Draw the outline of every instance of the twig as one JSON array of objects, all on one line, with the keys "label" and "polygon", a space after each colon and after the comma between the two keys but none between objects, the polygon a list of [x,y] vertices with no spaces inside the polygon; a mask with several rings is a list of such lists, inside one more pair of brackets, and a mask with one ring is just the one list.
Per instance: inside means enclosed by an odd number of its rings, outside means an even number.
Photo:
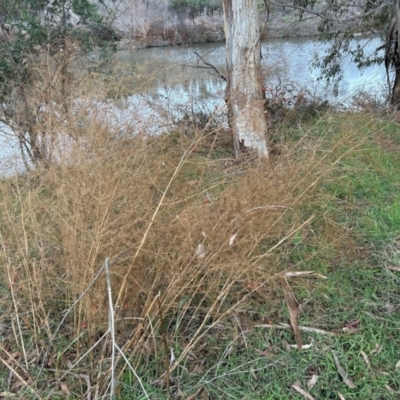
[{"label": "twig", "polygon": [[0,350],[6,354],[9,358],[11,360],[17,364],[20,369],[21,367],[21,369],[25,374],[29,375],[29,373],[23,366],[23,365],[16,360],[14,356],[7,351],[6,348],[4,348],[0,343]]},{"label": "twig", "polygon": [[[69,371],[61,371],[57,369],[48,369],[47,371],[56,373],[65,372],[79,379],[81,378],[85,380],[87,387],[86,396],[86,400],[91,400],[91,384],[90,379],[88,375],[81,374],[77,374]],[[97,397],[94,398],[97,399]]]},{"label": "twig", "polygon": [[231,224],[235,223],[241,215],[246,214],[253,213],[251,212],[262,210],[275,210],[282,209],[289,210],[293,210],[293,208],[287,206],[279,205],[272,205],[268,206],[257,206],[247,210],[243,211],[242,214],[241,214],[234,218],[231,222]]},{"label": "twig", "polygon": [[11,384],[13,376],[13,371],[11,370],[9,370],[9,373],[7,383],[7,391],[10,392]]},{"label": "twig", "polygon": [[274,2],[270,0],[266,0],[271,4],[275,6],[283,7],[287,7],[293,9],[298,10],[302,12],[316,16],[322,19],[327,21],[338,22],[348,22],[356,20],[359,20],[377,12],[381,9],[387,6],[387,2],[383,2],[383,3],[377,7],[370,10],[362,15],[359,15],[347,18],[336,18],[332,17],[327,14],[332,8],[329,6],[321,12],[318,12],[298,5],[285,3],[286,4],[279,4]]},{"label": "twig", "polygon": [[80,374],[78,374],[72,373],[72,375],[79,378],[83,378],[85,380],[87,387],[87,395],[86,400],[91,400],[91,384],[90,379],[88,375]]},{"label": "twig", "polygon": [[[203,56],[200,55],[197,51],[193,51],[193,52],[207,67],[208,68],[213,70],[216,72],[217,76],[224,80],[226,83],[227,81],[227,79],[215,66],[208,62],[204,60]],[[206,67],[196,66],[198,68],[204,68]]]},{"label": "twig", "polygon": [[[70,307],[65,313],[62,319],[53,334],[48,345],[48,349],[45,353],[43,357],[42,365],[41,370],[43,369],[46,364],[46,360],[47,356],[51,350],[55,338],[59,330],[63,324],[69,314],[79,302],[88,292],[92,287],[99,277],[105,267],[105,262],[96,275],[83,292],[78,298]],[[103,337],[108,334],[108,330],[102,337],[89,351],[93,348],[97,346],[97,344],[101,341]],[[83,356],[73,365],[77,365]]]},{"label": "twig", "polygon": [[[335,336],[338,334],[337,333],[315,328],[303,326],[298,327],[300,331],[314,333],[331,336]],[[277,329],[288,330],[292,330],[291,326],[288,324],[281,323],[283,324],[268,324],[256,325],[255,328],[262,328]]]},{"label": "twig", "polygon": [[[51,348],[56,335],[66,319],[69,314],[79,302],[88,292],[92,287],[99,277],[105,267],[105,263],[103,265],[100,269],[96,275],[87,287],[83,292],[78,298],[70,307],[65,313],[63,317],[52,336],[52,337],[49,344],[49,352]],[[48,354],[46,353],[45,357]]]},{"label": "twig", "polygon": [[314,276],[323,279],[328,279],[327,277],[321,274],[316,273],[313,271],[290,271],[292,272],[287,272],[279,274],[277,275],[282,275],[286,278],[294,277],[309,276]]},{"label": "twig", "polygon": [[142,382],[142,381],[138,375],[123,352],[117,344],[115,344],[117,350],[118,350],[128,366],[138,381],[142,389],[144,394],[148,400],[150,400],[150,398]]},{"label": "twig", "polygon": [[256,262],[265,257],[282,244],[293,236],[300,230],[314,219],[315,215],[313,215],[310,217],[304,222],[279,241],[278,243],[273,246],[268,250],[264,253],[258,256],[252,258],[254,259],[253,264],[254,266]]},{"label": "twig", "polygon": [[160,299],[160,293],[158,293],[157,300],[159,312],[160,320],[160,328],[163,342],[166,361],[166,370],[167,392],[167,399],[169,400],[170,398],[170,366],[171,364],[169,360],[168,343],[167,345],[166,335],[162,310]]},{"label": "twig", "polygon": [[67,374],[71,374],[73,369],[91,352],[94,348],[96,348],[98,344],[102,342],[104,338],[108,335],[109,331],[107,330],[97,341],[97,342],[86,351],[74,364],[70,366],[68,370],[66,371],[58,378],[49,394],[47,395],[46,399],[51,399],[52,397],[51,396],[53,393],[58,384],[64,379]]},{"label": "twig", "polygon": [[109,323],[108,332],[110,333],[111,339],[112,350],[111,359],[111,382],[110,397],[112,400],[115,396],[116,381],[115,378],[115,348],[116,344],[115,337],[115,330],[114,309],[112,297],[112,291],[110,275],[109,266],[109,258],[106,258],[105,263],[104,262],[106,276],[108,296],[109,306]]},{"label": "twig", "polygon": [[42,400],[42,397],[27,383],[17,371],[2,358],[0,358],[0,361],[22,382],[38,399]]},{"label": "twig", "polygon": [[192,148],[195,148],[196,141],[182,156],[164,191],[158,204],[152,216],[142,237],[142,239],[134,255],[130,266],[124,276],[122,283],[120,287],[118,296],[116,301],[116,305],[119,304],[125,288],[127,283],[127,279],[130,274],[138,256],[142,249],[147,239],[149,233],[163,204],[167,194],[179,171],[184,164],[191,153]]},{"label": "twig", "polygon": [[[18,308],[16,298],[15,300],[15,295],[13,285],[13,280],[11,279],[10,272],[9,268],[7,268],[8,277],[10,290],[11,291],[12,301],[14,306],[17,323],[19,334],[19,336],[21,340],[21,345],[24,357],[24,358],[25,363],[27,371],[29,369],[26,351],[24,342],[24,338],[22,332],[21,324],[20,321]],[[13,334],[17,337],[15,333]],[[17,342],[18,344],[18,339]]]}]

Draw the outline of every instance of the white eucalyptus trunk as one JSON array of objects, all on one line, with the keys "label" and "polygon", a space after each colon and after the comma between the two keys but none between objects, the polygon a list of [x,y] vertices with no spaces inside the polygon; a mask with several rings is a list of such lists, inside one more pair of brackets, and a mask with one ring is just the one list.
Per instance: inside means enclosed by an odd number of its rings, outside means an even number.
[{"label": "white eucalyptus trunk", "polygon": [[230,129],[234,139],[236,156],[240,155],[243,149],[247,148],[258,152],[261,157],[268,158],[267,135],[267,122],[264,107],[265,97],[263,87],[261,64],[261,54],[260,31],[258,17],[258,9],[257,0],[223,0],[224,18],[224,25],[226,44],[227,83],[226,100],[228,108]]}]

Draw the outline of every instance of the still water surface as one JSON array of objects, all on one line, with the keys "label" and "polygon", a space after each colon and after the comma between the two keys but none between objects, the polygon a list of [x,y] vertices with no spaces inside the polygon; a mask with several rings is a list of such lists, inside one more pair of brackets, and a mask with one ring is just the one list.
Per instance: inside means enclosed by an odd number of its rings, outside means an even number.
[{"label": "still water surface", "polygon": [[[124,99],[113,102],[92,104],[97,110],[101,110],[102,118],[116,126],[134,133],[147,132],[156,134],[167,130],[184,115],[202,111],[208,113],[212,112],[221,119],[221,123],[226,123],[223,98],[225,82],[210,69],[202,68],[193,68],[199,63],[195,51],[224,74],[225,48],[223,43],[199,45],[142,49],[127,51],[118,51],[117,56],[118,60],[127,66],[133,66],[153,78],[144,82],[137,81],[137,91]],[[262,47],[264,80],[270,96],[281,90],[293,90],[292,94],[287,91],[287,97],[293,96],[297,91],[305,91],[310,95],[346,107],[351,107],[353,97],[362,91],[379,101],[383,101],[388,92],[384,67],[376,65],[360,70],[350,61],[349,57],[343,57],[341,63],[343,74],[342,79],[337,83],[320,79],[320,70],[310,67],[317,54],[323,54],[328,45],[315,42],[307,38],[273,39],[263,42]],[[6,139],[0,135],[0,173],[4,174],[17,169],[21,164],[18,145],[15,140]],[[367,54],[373,54],[382,43],[379,37],[361,40]],[[201,61],[198,65],[205,67]],[[134,72],[131,79],[135,80]]]}]

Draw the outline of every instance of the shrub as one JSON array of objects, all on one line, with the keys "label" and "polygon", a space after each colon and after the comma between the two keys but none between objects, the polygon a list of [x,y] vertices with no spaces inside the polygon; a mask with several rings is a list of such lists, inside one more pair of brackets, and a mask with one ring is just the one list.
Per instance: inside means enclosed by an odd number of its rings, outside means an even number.
[{"label": "shrub", "polygon": [[189,16],[193,17],[205,11],[211,12],[220,10],[222,7],[219,1],[213,0],[173,0],[169,6],[169,10],[180,13],[184,12],[188,12]]}]

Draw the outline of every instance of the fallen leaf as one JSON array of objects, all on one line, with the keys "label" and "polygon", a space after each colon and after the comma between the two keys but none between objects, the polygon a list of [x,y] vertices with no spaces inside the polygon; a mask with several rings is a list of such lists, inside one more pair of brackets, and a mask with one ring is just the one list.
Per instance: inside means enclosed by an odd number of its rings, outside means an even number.
[{"label": "fallen leaf", "polygon": [[250,369],[250,372],[253,377],[257,382],[258,380],[257,375],[254,369]]},{"label": "fallen leaf", "polygon": [[18,380],[11,386],[11,390],[16,391],[18,391],[20,388],[25,386],[26,384],[27,383],[20,380]]},{"label": "fallen leaf", "polygon": [[397,362],[395,366],[395,369],[399,369],[400,367],[400,360],[398,361]]},{"label": "fallen leaf", "polygon": [[376,372],[382,375],[386,376],[390,376],[390,373],[387,372],[379,369],[377,370],[376,371]]},{"label": "fallen leaf", "polygon": [[[306,332],[310,332],[320,334],[326,335],[333,336],[337,335],[337,333],[328,331],[322,329],[310,327],[303,326],[299,326],[300,331]],[[276,324],[272,324],[268,324],[256,325],[255,328],[274,328],[279,329],[290,330],[291,328],[290,324],[281,323],[277,325]]]},{"label": "fallen leaf", "polygon": [[400,272],[400,267],[396,267],[392,265],[387,266],[388,269],[394,271]]},{"label": "fallen leaf", "polygon": [[194,363],[192,367],[190,369],[190,373],[194,375],[202,375],[205,371],[205,369],[204,364],[205,360],[203,361]]},{"label": "fallen leaf", "polygon": [[367,355],[364,351],[361,351],[360,353],[362,356],[364,360],[368,367],[369,369],[370,367],[370,363],[369,359]]},{"label": "fallen leaf", "polygon": [[203,244],[199,244],[197,247],[195,254],[196,257],[200,260],[205,258],[206,254],[205,248]]},{"label": "fallen leaf", "polygon": [[288,308],[290,320],[290,324],[292,327],[298,349],[302,349],[302,336],[298,326],[298,315],[300,311],[300,307],[291,290],[288,286],[284,288],[284,296],[286,304]]},{"label": "fallen leaf", "polygon": [[283,338],[282,342],[284,349],[289,352],[291,351],[291,347],[288,342],[284,339]]},{"label": "fallen leaf", "polygon": [[284,273],[285,278],[286,277],[295,277],[307,275],[313,275],[315,274],[314,271],[292,271]]},{"label": "fallen leaf", "polygon": [[350,388],[356,388],[356,386],[354,383],[345,371],[340,364],[339,360],[334,350],[331,350],[334,358],[335,363],[339,373],[342,378],[344,383]]},{"label": "fallen leaf", "polygon": [[199,397],[197,396],[203,391],[203,387],[200,387],[195,393],[186,398],[186,400],[192,400]]},{"label": "fallen leaf", "polygon": [[66,384],[65,383],[61,383],[61,390],[67,395],[71,395],[71,393],[68,388]]},{"label": "fallen leaf", "polygon": [[275,354],[271,353],[271,351],[274,347],[275,346],[271,346],[269,347],[264,350],[259,352],[260,357],[261,356],[270,357],[275,356],[273,355]]},{"label": "fallen leaf", "polygon": [[201,396],[199,400],[210,400],[210,397],[208,392],[204,387],[202,391],[200,394],[200,396]]},{"label": "fallen leaf", "polygon": [[380,354],[382,352],[383,348],[381,345],[377,344],[376,344],[374,348],[370,353],[371,355],[374,354]]},{"label": "fallen leaf", "polygon": [[395,390],[387,384],[386,383],[385,388],[391,393],[395,393]]},{"label": "fallen leaf", "polygon": [[260,285],[260,283],[258,282],[251,282],[245,287],[248,289],[254,290],[255,289],[259,287]]},{"label": "fallen leaf", "polygon": [[292,277],[309,276],[315,276],[323,279],[327,279],[327,277],[323,275],[316,273],[313,271],[290,271],[292,272],[288,272],[284,273],[284,276],[287,277]]},{"label": "fallen leaf", "polygon": [[339,392],[337,392],[338,395],[340,400],[345,400],[345,397]]},{"label": "fallen leaf", "polygon": [[306,399],[310,400],[314,400],[316,399],[303,389],[301,387],[299,383],[295,382],[295,383],[290,386],[297,391],[299,393],[303,395]]},{"label": "fallen leaf", "polygon": [[175,360],[175,356],[172,346],[170,349],[170,365],[173,365],[176,359]]},{"label": "fallen leaf", "polygon": [[235,240],[238,233],[235,233],[230,237],[229,242],[229,246],[232,246]]},{"label": "fallen leaf", "polygon": [[360,320],[356,319],[358,320],[355,320],[345,325],[345,327],[349,329],[353,329],[357,328],[360,322]]},{"label": "fallen leaf", "polygon": [[[305,345],[303,344],[301,348],[303,350],[310,349],[313,345],[312,341],[310,344]],[[291,348],[295,348],[299,346],[298,345],[290,345]]]},{"label": "fallen leaf", "polygon": [[16,395],[10,392],[7,392],[5,391],[0,393],[0,397],[4,397],[6,398],[11,397],[15,397]]},{"label": "fallen leaf", "polygon": [[317,382],[319,377],[318,376],[318,375],[313,374],[311,378],[308,380],[307,381],[307,388],[311,390],[315,385]]}]

